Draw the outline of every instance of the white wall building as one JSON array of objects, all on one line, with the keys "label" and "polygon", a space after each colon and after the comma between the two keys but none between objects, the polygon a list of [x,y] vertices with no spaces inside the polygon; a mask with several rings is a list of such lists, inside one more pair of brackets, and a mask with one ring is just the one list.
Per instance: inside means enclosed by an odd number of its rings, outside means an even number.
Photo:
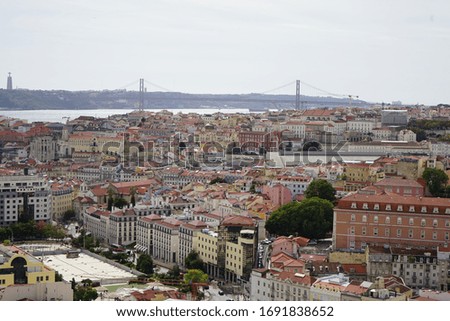
[{"label": "white wall building", "polygon": [[19,220],[20,215],[24,215],[36,221],[45,221],[47,222],[51,220],[51,215],[52,201],[50,188],[47,182],[43,178],[36,176],[22,175],[0,176],[0,227],[9,225],[15,223]]}]

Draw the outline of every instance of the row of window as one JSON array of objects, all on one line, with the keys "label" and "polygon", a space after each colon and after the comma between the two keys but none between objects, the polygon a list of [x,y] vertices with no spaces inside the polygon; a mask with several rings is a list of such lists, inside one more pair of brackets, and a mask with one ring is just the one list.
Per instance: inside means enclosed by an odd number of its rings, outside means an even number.
[{"label": "row of window", "polygon": [[[426,219],[422,219],[420,220],[420,224],[423,228],[424,227],[428,224]],[[365,223],[368,222],[368,216],[366,215],[362,215],[361,217],[361,221]],[[403,218],[401,217],[397,217],[397,224],[402,226],[403,222]],[[379,223],[379,219],[378,215],[374,215],[373,218],[373,223]],[[390,216],[386,216],[385,219],[385,224],[391,224],[391,220]],[[414,225],[415,223],[415,219],[410,217],[408,221],[409,225]],[[438,221],[437,219],[433,219],[432,224],[433,228],[438,226]],[[351,214],[351,221],[354,222],[356,221],[356,214]],[[445,225],[446,227],[450,227],[450,220],[445,220]]]},{"label": "row of window", "polygon": [[[379,236],[379,229],[378,227],[374,227],[373,229],[372,227],[372,236]],[[422,239],[426,239],[427,234],[425,230],[421,230],[420,233],[420,238]],[[391,229],[389,228],[385,228],[384,232],[384,236],[388,237],[391,236],[390,233]],[[414,238],[414,230],[409,228],[408,233],[408,238]],[[398,237],[402,237],[403,231],[402,229],[397,229],[396,232],[396,236]],[[435,230],[432,233],[432,237],[433,241],[438,239],[438,234]],[[367,227],[363,226],[361,230],[361,234],[363,235],[367,235]],[[450,232],[445,232],[445,239],[447,242],[450,238]],[[350,234],[354,235],[355,233],[355,227],[353,226],[351,227],[350,228]]]},{"label": "row of window", "polygon": [[[409,208],[409,212],[416,212],[416,206],[410,204]],[[422,206],[420,212],[425,213],[429,212],[428,211],[428,207],[426,206]],[[391,204],[386,204],[385,206],[385,210],[387,211],[391,211],[393,209],[392,208]],[[397,205],[397,211],[402,212],[404,211],[404,206],[400,204],[401,205]],[[373,205],[373,210],[380,210],[380,204],[377,203]],[[437,207],[433,207],[432,212],[432,213],[439,214],[439,208]],[[351,205],[352,210],[353,209],[358,209],[357,203],[354,201]],[[369,209],[369,207],[368,203],[363,203],[361,209]],[[445,213],[446,214],[450,214],[450,208],[446,208]],[[405,205],[406,209],[407,205]]]}]

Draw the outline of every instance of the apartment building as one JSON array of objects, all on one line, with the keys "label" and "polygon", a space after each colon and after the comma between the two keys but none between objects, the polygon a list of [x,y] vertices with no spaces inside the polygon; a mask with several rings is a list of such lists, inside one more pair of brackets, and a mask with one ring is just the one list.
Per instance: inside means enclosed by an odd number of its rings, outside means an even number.
[{"label": "apartment building", "polygon": [[205,222],[194,220],[181,224],[179,230],[179,239],[178,256],[177,261],[179,266],[183,268],[185,267],[185,259],[194,248],[194,240],[197,236],[201,232],[208,228],[208,226]]},{"label": "apartment building", "polygon": [[433,247],[442,246],[450,241],[450,199],[427,197],[405,196],[382,192],[375,188],[370,187],[344,197],[339,202],[334,211],[333,236],[333,249],[364,249],[367,244],[411,247]]},{"label": "apartment building", "polygon": [[169,267],[172,267],[178,263],[177,259],[178,255],[179,247],[179,230],[182,222],[174,218],[169,217],[165,219],[155,221],[153,225],[153,258],[157,261]]},{"label": "apartment building", "polygon": [[0,176],[0,227],[9,225],[17,222],[21,216],[38,221],[42,221],[49,222],[51,219],[52,203],[51,191],[47,182],[42,177],[27,175],[10,175],[8,176]]},{"label": "apartment building", "polygon": [[73,209],[73,204],[72,202],[75,196],[73,187],[69,184],[64,183],[62,184],[56,183],[51,184],[52,208],[52,216],[53,220],[57,220],[61,219],[64,213],[69,210]]},{"label": "apartment building", "polygon": [[153,256],[153,230],[154,223],[163,219],[160,215],[154,214],[142,217],[139,217],[137,222],[136,237],[136,249],[139,251]]},{"label": "apartment building", "polygon": [[308,301],[310,296],[310,291],[311,285],[315,282],[315,278],[303,273],[298,273],[287,271],[282,271],[275,269],[254,269],[252,272],[250,281],[251,285],[251,300],[256,301]]},{"label": "apartment building", "polygon": [[194,240],[193,249],[199,253],[200,258],[204,261],[207,272],[210,276],[216,277],[228,281],[234,282],[243,279],[248,281],[254,264],[259,233],[257,221],[249,217],[231,215],[223,219],[215,231],[206,230],[202,230]]}]

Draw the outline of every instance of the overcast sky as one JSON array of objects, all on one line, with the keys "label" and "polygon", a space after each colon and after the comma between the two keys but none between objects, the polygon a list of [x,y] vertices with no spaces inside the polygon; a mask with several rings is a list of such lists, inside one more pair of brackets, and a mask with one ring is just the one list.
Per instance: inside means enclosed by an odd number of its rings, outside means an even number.
[{"label": "overcast sky", "polygon": [[[0,29],[1,39],[0,62],[1,88],[5,88],[7,73],[12,72],[15,87],[34,89],[61,89],[74,90],[122,88],[140,78],[171,90],[192,93],[261,93],[298,79],[327,91],[344,95],[354,95],[371,102],[388,102],[399,100],[405,103],[422,103],[427,104],[450,103],[450,1],[417,0],[376,0],[372,1],[350,0],[272,0],[120,0],[1,0],[0,5]],[[292,85],[272,93],[295,93],[296,86]],[[311,95],[320,93],[304,85],[304,93]],[[148,91],[161,90],[147,83]],[[138,83],[126,89],[138,91]]]}]

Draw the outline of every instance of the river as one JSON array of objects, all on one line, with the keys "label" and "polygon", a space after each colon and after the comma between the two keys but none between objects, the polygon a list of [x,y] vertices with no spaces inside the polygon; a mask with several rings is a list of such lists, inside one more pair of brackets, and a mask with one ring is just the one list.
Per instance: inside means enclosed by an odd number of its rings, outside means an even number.
[{"label": "river", "polygon": [[[65,122],[64,117],[70,117],[70,119],[74,119],[80,116],[93,116],[99,118],[106,118],[111,115],[124,114],[134,111],[136,109],[85,109],[67,110],[0,110],[0,116],[11,117],[26,120],[29,122]],[[226,113],[250,113],[249,109],[239,108],[223,108],[219,109],[215,108],[200,108],[196,109],[166,109],[175,114],[180,112],[185,113],[212,114],[217,112]],[[165,109],[147,109],[144,111],[157,112]]]}]

